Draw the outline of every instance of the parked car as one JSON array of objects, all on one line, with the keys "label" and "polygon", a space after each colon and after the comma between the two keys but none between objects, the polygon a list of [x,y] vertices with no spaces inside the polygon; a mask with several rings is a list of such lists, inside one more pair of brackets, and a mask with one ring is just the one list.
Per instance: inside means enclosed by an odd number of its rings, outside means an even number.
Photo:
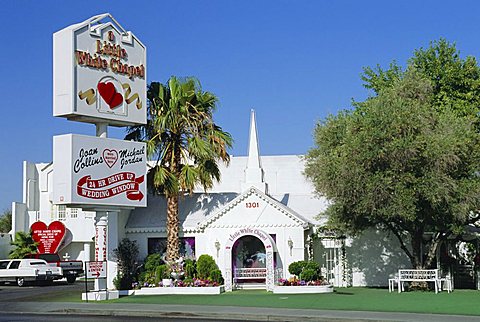
[{"label": "parked car", "polygon": [[0,260],[0,281],[5,282],[16,282],[18,286],[23,287],[27,282],[46,281],[51,281],[63,278],[63,272],[61,267],[50,267],[45,260],[39,259],[13,259],[9,260]]},{"label": "parked car", "polygon": [[57,253],[52,253],[48,254],[32,254],[27,257],[45,260],[50,266],[55,267],[61,267],[63,271],[63,275],[67,280],[68,283],[74,283],[77,277],[83,275],[84,272],[83,267],[83,262],[80,260],[74,260],[62,261],[60,257]]}]

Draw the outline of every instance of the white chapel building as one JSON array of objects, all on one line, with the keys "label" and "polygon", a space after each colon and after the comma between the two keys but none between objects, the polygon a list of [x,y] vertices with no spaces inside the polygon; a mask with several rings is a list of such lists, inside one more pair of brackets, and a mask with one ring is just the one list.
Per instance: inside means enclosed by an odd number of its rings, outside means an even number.
[{"label": "white chapel building", "polygon": [[[392,240],[377,232],[372,232],[355,240],[339,238],[322,231],[320,226],[327,220],[319,218],[319,214],[327,208],[328,201],[315,195],[313,186],[303,174],[305,162],[302,155],[261,156],[254,110],[251,114],[248,152],[248,156],[232,156],[228,167],[220,163],[221,181],[206,193],[200,189],[179,199],[181,254],[186,257],[196,258],[205,253],[213,257],[222,272],[227,290],[239,287],[264,287],[270,290],[277,279],[290,277],[288,266],[295,261],[311,259],[320,263],[324,277],[335,286],[385,285],[389,275],[402,265],[408,265],[406,258],[399,253],[387,258],[385,254],[400,248]],[[13,237],[16,231],[28,231],[31,224],[39,220],[47,224],[56,220],[62,221],[67,229],[64,246],[60,251],[61,256],[87,261],[93,260],[96,213],[54,205],[52,201],[52,175],[55,165],[51,163],[35,164],[24,162],[23,185],[23,203],[13,203]],[[109,271],[108,286],[113,287],[112,280],[116,271],[116,266],[113,251],[124,237],[138,242],[141,261],[150,253],[164,253],[166,248],[166,199],[162,196],[148,195],[147,207],[110,213],[108,217],[108,262]]]}]

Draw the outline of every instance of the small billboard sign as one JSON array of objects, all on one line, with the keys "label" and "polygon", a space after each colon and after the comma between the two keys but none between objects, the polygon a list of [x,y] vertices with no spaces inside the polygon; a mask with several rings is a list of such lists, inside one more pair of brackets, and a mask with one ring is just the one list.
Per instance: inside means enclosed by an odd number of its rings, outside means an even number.
[{"label": "small billboard sign", "polygon": [[96,279],[101,278],[106,278],[107,276],[107,262],[105,261],[87,261],[86,264],[86,278],[92,278]]},{"label": "small billboard sign", "polygon": [[53,146],[54,154],[53,158],[55,169],[53,173],[53,203],[81,207],[87,209],[103,207],[146,207],[146,143],[71,134],[54,136],[54,142]]},{"label": "small billboard sign", "polygon": [[37,221],[31,225],[30,231],[33,240],[38,243],[37,250],[39,254],[44,254],[57,253],[66,235],[66,227],[62,222],[58,221],[54,221],[50,223],[48,227],[45,223],[41,221]]}]

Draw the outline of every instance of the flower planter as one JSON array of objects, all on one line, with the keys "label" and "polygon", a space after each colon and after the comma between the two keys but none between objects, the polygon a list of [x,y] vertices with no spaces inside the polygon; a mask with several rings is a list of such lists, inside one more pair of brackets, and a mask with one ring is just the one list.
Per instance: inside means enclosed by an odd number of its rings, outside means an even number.
[{"label": "flower planter", "polygon": [[172,284],[172,280],[170,279],[162,279],[162,283],[163,287],[170,287]]},{"label": "flower planter", "polygon": [[133,295],[184,295],[188,294],[199,295],[209,295],[220,294],[224,292],[224,286],[217,286],[215,287],[155,287],[151,288],[149,287],[134,291]]},{"label": "flower planter", "polygon": [[333,286],[331,285],[320,285],[318,286],[275,286],[273,290],[274,295],[275,294],[308,294],[329,293],[333,293]]}]

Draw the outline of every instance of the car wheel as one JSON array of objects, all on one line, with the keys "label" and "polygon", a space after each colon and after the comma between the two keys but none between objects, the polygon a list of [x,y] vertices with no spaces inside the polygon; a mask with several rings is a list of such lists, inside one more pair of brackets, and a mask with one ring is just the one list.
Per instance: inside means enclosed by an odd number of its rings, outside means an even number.
[{"label": "car wheel", "polygon": [[76,278],[76,276],[72,275],[68,275],[67,278],[67,282],[70,283],[70,284],[75,282]]},{"label": "car wheel", "polygon": [[20,287],[26,286],[25,285],[25,279],[22,277],[18,277],[16,281],[17,281],[17,285]]}]

